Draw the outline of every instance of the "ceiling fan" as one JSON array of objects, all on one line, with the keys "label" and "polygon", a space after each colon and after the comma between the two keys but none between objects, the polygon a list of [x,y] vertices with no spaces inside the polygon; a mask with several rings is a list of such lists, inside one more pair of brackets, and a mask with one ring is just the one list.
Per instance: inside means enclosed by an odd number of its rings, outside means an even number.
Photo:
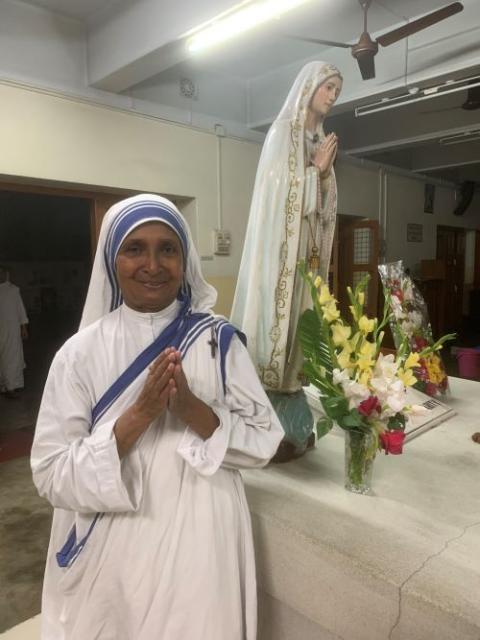
[{"label": "ceiling fan", "polygon": [[353,57],[357,60],[363,80],[375,78],[375,67],[374,58],[378,51],[379,45],[385,47],[414,34],[458,13],[464,9],[462,2],[454,2],[440,9],[434,11],[405,25],[390,31],[373,40],[367,30],[367,21],[368,13],[372,0],[358,0],[364,14],[364,28],[357,43],[352,45],[328,40],[298,37],[298,39],[306,41],[335,47],[350,48]]}]

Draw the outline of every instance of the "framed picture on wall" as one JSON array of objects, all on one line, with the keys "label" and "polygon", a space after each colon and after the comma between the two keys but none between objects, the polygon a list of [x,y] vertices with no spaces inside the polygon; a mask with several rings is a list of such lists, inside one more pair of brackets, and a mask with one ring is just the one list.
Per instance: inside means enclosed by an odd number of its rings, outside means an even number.
[{"label": "framed picture on wall", "polygon": [[426,182],[424,190],[424,212],[426,213],[433,214],[434,212],[435,185],[427,183]]}]

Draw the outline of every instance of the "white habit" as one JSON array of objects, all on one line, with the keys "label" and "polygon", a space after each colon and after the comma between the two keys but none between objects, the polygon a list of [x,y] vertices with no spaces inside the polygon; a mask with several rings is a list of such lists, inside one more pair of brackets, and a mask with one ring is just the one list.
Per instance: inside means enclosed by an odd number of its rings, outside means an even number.
[{"label": "white habit", "polygon": [[[260,467],[274,454],[283,432],[259,382],[247,352],[237,337],[233,338],[226,360],[227,391],[224,396],[217,358],[211,357],[210,332],[205,332],[189,350],[183,364],[191,390],[215,410],[221,424],[206,442],[167,412],[152,425],[120,462],[113,430],[114,423],[143,386],[148,371],[138,377],[89,434],[92,409],[105,390],[175,317],[179,304],[176,300],[169,308],[153,314],[139,313],[123,305],[72,337],[56,355],[45,387],[32,454],[32,467],[36,488],[56,507],[44,585],[42,613],[42,640],[253,640],[256,636],[256,580],[250,520],[239,468]],[[84,547],[71,566],[60,569],[55,559],[76,520],[78,539],[86,532],[96,512],[102,513]]]},{"label": "white habit", "polygon": [[21,330],[21,325],[27,324],[28,320],[18,287],[7,281],[0,284],[0,387],[3,386],[10,391],[24,386],[24,380],[23,371],[25,366]]}]

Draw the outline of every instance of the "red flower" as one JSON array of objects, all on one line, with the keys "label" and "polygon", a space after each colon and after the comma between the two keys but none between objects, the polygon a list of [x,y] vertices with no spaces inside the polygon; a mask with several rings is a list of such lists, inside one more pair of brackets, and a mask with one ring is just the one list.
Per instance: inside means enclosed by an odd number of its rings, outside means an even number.
[{"label": "red flower", "polygon": [[414,338],[415,348],[418,352],[422,350],[426,347],[428,346],[428,341],[425,339],[418,336]]},{"label": "red flower", "polygon": [[371,396],[359,404],[358,409],[359,413],[368,418],[374,411],[381,412],[381,407],[377,396]]},{"label": "red flower", "polygon": [[435,397],[437,394],[437,386],[431,382],[427,382],[426,384],[425,393],[429,395],[430,396]]},{"label": "red flower", "polygon": [[405,436],[404,432],[400,430],[394,430],[392,431],[386,431],[380,434],[380,439],[382,448],[384,449],[386,454],[390,453],[394,455],[402,454],[403,450],[403,444]]}]

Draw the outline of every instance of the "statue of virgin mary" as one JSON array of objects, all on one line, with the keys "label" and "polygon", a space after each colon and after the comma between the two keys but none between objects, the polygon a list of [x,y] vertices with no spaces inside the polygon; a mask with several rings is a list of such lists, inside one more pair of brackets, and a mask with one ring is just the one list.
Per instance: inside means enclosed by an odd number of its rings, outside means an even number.
[{"label": "statue of virgin mary", "polygon": [[297,270],[297,263],[302,259],[306,260],[310,270],[327,279],[335,226],[337,203],[337,188],[333,165],[337,149],[336,134],[325,135],[323,125],[325,118],[339,95],[342,85],[342,76],[337,68],[325,62],[311,62],[300,71],[279,114],[270,128],[263,147],[257,171],[244,247],[233,305],[231,319],[246,335],[248,348],[261,380],[284,427],[286,440],[302,452],[313,427],[313,419],[302,388],[302,373],[303,359],[300,347],[295,338],[298,320],[302,312],[311,305],[310,293]]}]

